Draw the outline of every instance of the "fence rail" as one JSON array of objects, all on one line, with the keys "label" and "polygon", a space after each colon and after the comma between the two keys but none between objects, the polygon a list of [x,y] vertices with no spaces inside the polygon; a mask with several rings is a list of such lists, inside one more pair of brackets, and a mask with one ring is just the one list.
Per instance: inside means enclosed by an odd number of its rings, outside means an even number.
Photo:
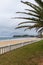
[{"label": "fence rail", "polygon": [[19,48],[26,45],[31,44],[31,43],[39,41],[40,40],[32,40],[34,41],[30,41],[22,43],[21,43],[10,45],[5,46],[1,47],[0,48],[0,54],[4,54],[4,53],[8,52],[17,48]]}]

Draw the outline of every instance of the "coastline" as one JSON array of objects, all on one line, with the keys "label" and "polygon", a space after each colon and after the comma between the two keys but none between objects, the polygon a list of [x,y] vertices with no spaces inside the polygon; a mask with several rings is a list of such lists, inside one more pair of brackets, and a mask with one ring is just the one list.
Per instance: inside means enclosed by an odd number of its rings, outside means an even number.
[{"label": "coastline", "polygon": [[16,40],[18,39],[14,40],[15,39],[12,40],[0,41],[0,54],[3,54],[12,50],[22,47],[26,45],[31,44],[35,42],[37,42],[41,40],[41,38],[24,38],[26,39],[22,39]]},{"label": "coastline", "polygon": [[1,40],[0,43],[0,47],[5,46],[16,44],[27,42],[37,40],[41,38],[32,37],[34,38],[24,38],[12,39],[8,40],[10,39],[6,40]]}]

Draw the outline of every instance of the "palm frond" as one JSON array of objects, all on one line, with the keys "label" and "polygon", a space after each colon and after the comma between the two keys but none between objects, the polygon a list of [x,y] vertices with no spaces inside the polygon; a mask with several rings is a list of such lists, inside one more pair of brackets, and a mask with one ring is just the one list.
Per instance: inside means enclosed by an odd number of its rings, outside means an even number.
[{"label": "palm frond", "polygon": [[42,7],[43,7],[43,3],[42,0],[37,1],[39,0],[34,0]]},{"label": "palm frond", "polygon": [[37,17],[39,17],[39,15],[30,13],[22,12],[15,12],[18,13],[25,14]]},{"label": "palm frond", "polygon": [[[37,24],[30,26],[25,29],[25,31],[29,29],[36,28],[36,32],[39,28],[40,29],[41,26]],[[41,28],[40,32],[42,30]]]},{"label": "palm frond", "polygon": [[[24,9],[28,11],[24,12],[15,12],[18,13],[25,14],[31,16],[29,17],[24,16],[26,17],[15,17],[15,19],[22,19],[27,20],[27,21],[19,23],[18,26],[17,28],[16,26],[16,29],[21,28],[25,28],[25,30],[29,29],[36,28],[36,31],[40,29],[41,27],[41,30],[39,32],[43,30],[43,5],[42,7],[43,3],[41,6],[42,1],[41,3],[41,0],[34,0],[39,4],[37,5],[36,5],[30,2],[26,1],[24,2],[25,1],[21,1],[22,3],[27,5],[32,8],[32,10],[30,9]],[[25,23],[34,23],[34,25],[28,25]],[[26,25],[21,25],[21,24],[25,24]],[[38,7],[38,5],[39,5],[39,6]]]},{"label": "palm frond", "polygon": [[35,21],[24,21],[26,22],[22,22],[17,25],[19,25],[29,23],[38,23]]},{"label": "palm frond", "polygon": [[24,17],[15,17],[15,19],[23,19],[35,21],[39,21],[40,20],[36,18],[32,18],[26,17],[28,18]]},{"label": "palm frond", "polygon": [[21,28],[25,28],[30,26],[25,26],[27,25],[23,26],[19,26],[14,29],[16,29]]},{"label": "palm frond", "polygon": [[31,7],[35,10],[39,12],[41,9],[40,7],[36,6],[36,5],[26,1],[27,2],[20,1],[23,3]]},{"label": "palm frond", "polygon": [[39,14],[40,13],[35,10],[24,9],[28,11],[39,15]]},{"label": "palm frond", "polygon": [[43,31],[43,27],[41,27],[41,29],[37,32],[39,32]]}]

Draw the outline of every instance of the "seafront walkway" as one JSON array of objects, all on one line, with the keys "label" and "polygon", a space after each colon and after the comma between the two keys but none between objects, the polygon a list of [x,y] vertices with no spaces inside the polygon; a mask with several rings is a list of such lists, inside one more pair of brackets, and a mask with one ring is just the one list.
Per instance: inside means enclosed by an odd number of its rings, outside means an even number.
[{"label": "seafront walkway", "polygon": [[4,41],[0,41],[0,54],[3,54],[12,50],[22,47],[26,45],[31,44],[38,41],[43,40],[43,38],[28,38],[20,40],[16,40]]}]

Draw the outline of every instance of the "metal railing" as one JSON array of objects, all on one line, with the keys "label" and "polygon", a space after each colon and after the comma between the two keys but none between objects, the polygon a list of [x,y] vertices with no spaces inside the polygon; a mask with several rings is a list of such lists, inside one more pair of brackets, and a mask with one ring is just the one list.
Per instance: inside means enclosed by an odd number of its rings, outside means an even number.
[{"label": "metal railing", "polygon": [[39,41],[40,40],[32,40],[34,41],[30,41],[22,43],[21,43],[10,45],[5,46],[1,47],[0,48],[0,54],[4,54],[4,53],[8,52],[17,48],[19,48],[28,44],[32,44],[31,43]]}]

